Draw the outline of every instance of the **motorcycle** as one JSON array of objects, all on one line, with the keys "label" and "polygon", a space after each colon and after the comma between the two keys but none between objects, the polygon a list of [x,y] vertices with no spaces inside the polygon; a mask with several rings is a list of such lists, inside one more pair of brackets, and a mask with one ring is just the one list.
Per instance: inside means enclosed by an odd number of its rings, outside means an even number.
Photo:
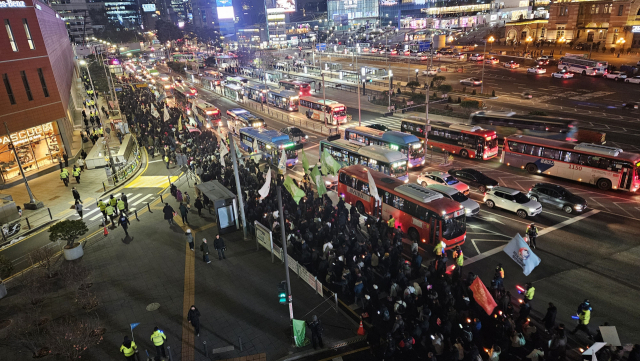
[{"label": "motorcycle", "polygon": [[10,237],[16,234],[20,231],[21,227],[20,221],[16,219],[16,221],[2,225],[2,231],[5,237]]}]

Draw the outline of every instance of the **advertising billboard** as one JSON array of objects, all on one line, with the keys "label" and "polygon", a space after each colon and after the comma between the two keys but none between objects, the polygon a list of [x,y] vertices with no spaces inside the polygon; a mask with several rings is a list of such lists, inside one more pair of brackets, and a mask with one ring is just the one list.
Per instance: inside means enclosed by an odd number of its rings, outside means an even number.
[{"label": "advertising billboard", "polygon": [[228,19],[234,19],[234,14],[232,0],[216,0],[217,11],[219,20]]},{"label": "advertising billboard", "polygon": [[339,26],[348,26],[348,14],[333,14],[333,17],[334,25]]},{"label": "advertising billboard", "polygon": [[142,8],[144,12],[155,12],[156,10],[156,5],[154,4],[142,4]]},{"label": "advertising billboard", "polygon": [[278,9],[280,13],[281,12],[295,12],[296,10],[296,5],[295,0],[266,0],[267,9]]}]

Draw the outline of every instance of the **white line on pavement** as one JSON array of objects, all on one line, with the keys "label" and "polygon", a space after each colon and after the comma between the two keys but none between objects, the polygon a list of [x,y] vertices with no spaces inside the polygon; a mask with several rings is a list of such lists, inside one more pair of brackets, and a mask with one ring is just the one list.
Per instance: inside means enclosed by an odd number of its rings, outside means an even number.
[{"label": "white line on pavement", "polygon": [[482,254],[481,253],[478,248],[476,242],[475,244],[475,240],[471,240],[472,243],[475,249],[478,254]]},{"label": "white line on pavement", "polygon": [[553,226],[543,229],[539,232],[538,237],[564,227],[573,223],[577,222],[590,216],[596,214],[600,212],[600,210],[590,210],[592,211],[586,213],[566,220]]},{"label": "white line on pavement", "polygon": [[147,199],[147,198],[153,196],[150,194],[148,195],[147,195],[143,197],[136,202],[131,205],[135,206],[140,203],[144,200]]},{"label": "white line on pavement", "polygon": [[149,161],[148,163],[160,162],[164,161],[160,159],[161,160],[157,160]]}]

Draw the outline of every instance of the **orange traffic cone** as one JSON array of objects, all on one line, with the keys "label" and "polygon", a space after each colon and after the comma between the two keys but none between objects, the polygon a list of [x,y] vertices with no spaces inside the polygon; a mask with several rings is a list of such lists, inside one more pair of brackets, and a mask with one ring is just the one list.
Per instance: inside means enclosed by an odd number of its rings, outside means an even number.
[{"label": "orange traffic cone", "polygon": [[357,332],[358,335],[365,335],[365,331],[363,327],[362,319],[361,319],[358,331]]},{"label": "orange traffic cone", "polygon": [[106,226],[104,226],[104,236],[107,236],[109,233]]}]

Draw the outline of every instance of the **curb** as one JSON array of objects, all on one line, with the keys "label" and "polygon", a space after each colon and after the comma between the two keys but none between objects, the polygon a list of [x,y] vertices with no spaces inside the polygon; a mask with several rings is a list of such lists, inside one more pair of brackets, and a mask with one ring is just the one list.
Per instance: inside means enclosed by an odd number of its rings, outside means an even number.
[{"label": "curb", "polygon": [[356,336],[351,338],[339,341],[334,342],[329,345],[325,345],[325,347],[317,350],[316,349],[312,349],[299,352],[292,355],[283,357],[275,361],[291,361],[296,360],[307,357],[320,354],[326,352],[330,352],[354,343],[361,342],[367,339],[363,336]]}]

